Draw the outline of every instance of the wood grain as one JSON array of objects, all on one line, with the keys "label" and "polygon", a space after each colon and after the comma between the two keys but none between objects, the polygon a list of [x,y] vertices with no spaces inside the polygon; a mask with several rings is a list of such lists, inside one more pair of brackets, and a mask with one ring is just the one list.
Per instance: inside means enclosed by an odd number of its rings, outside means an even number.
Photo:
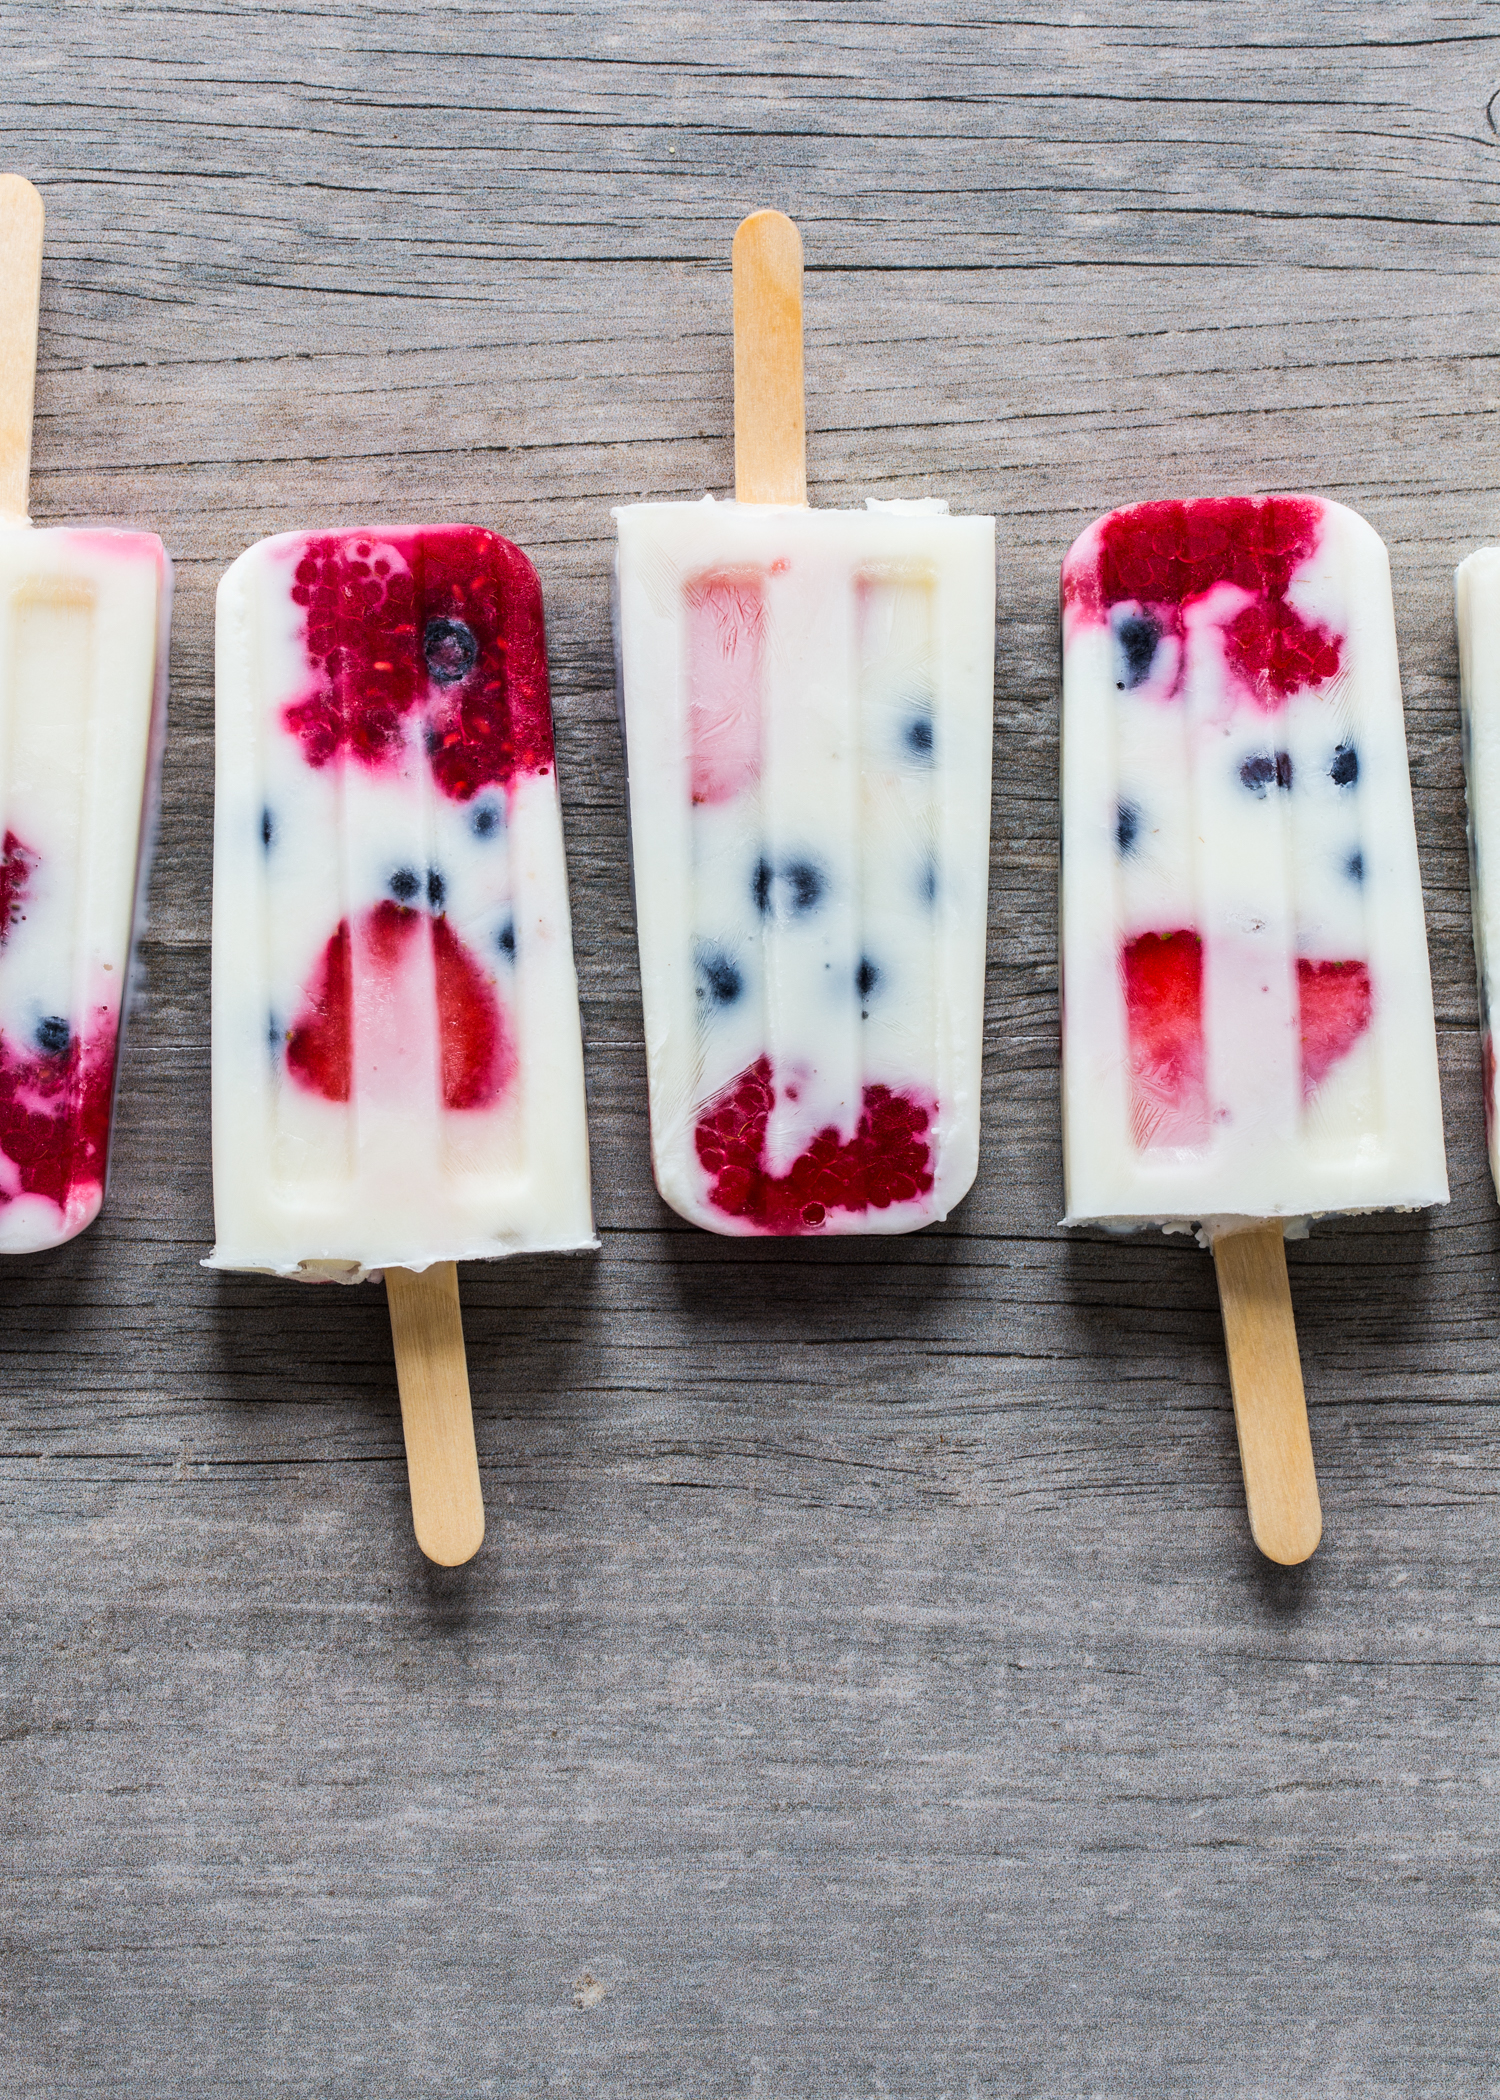
[{"label": "wood grain", "polygon": [[[1092,9],[766,0],[684,13],[627,1],[82,5],[1,0],[0,163],[36,180],[48,206],[32,492],[38,519],[112,518],[163,532],[178,578],[163,817],[106,1214],[72,1247],[0,1265],[0,2080],[8,2096],[754,2094],[1400,2100],[1491,2092],[1499,1941],[1500,1221],[1483,1152],[1451,601],[1453,563],[1500,532],[1500,144],[1488,113],[1500,71],[1489,9],[1103,0]],[[382,1296],[207,1273],[212,590],[226,562],[263,532],[400,515],[493,524],[529,548],[546,594],[586,1047],[600,1254],[466,1270],[465,1320],[489,1538],[470,1568],[434,1571],[410,1540],[399,1414]],[[1307,1568],[1265,1564],[1246,1525],[1211,1260],[1182,1242],[1063,1235],[1056,1087],[1057,564],[1078,529],[1125,498],[1293,485],[1352,503],[1391,545],[1455,1200],[1438,1218],[1376,1217],[1322,1230],[1288,1252],[1327,1533]],[[613,502],[728,492],[734,473],[729,242],[745,213],[773,205],[803,232],[809,495],[818,505],[931,494],[1001,521],[983,1162],[952,1221],[903,1243],[731,1244],[677,1225],[653,1195],[609,614]]]},{"label": "wood grain", "polygon": [[1259,1550],[1275,1563],[1289,1567],[1305,1563],[1318,1547],[1322,1523],[1281,1222],[1272,1219],[1250,1228],[1216,1234],[1212,1243],[1238,1444],[1251,1533]]}]

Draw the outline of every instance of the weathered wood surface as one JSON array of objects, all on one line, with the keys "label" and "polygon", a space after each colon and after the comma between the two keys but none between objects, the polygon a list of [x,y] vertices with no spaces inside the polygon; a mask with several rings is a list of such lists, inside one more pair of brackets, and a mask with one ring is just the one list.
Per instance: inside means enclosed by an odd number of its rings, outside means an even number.
[{"label": "weathered wood surface", "polygon": [[[1497,2092],[1500,1226],[1482,1155],[1451,616],[1452,564],[1500,529],[1500,139],[1486,111],[1500,75],[1492,8],[1126,4],[730,5],[59,5],[0,3],[0,160],[44,186],[49,218],[32,502],[41,520],[107,515],[160,529],[179,577],[163,831],[107,1216],[69,1249],[0,1265],[0,2085],[11,2095],[228,2094],[1443,2095]],[[1330,1228],[1290,1257],[1327,1532],[1308,1569],[1273,1571],[1248,1542],[1210,1260],[1182,1244],[1113,1245],[1061,1235],[1056,1073],[1056,562],[1088,517],[1130,495],[1302,484],[1356,504],[1391,543],[1441,1032],[1454,1202],[1445,1215]],[[212,588],[228,559],[265,531],[390,513],[492,521],[533,550],[548,594],[603,1252],[467,1273],[466,1320],[490,1533],[471,1569],[438,1574],[412,1544],[383,1296],[211,1276],[207,1088]],[[807,244],[809,482],[815,503],[930,490],[1000,517],[1001,607],[984,1166],[953,1224],[906,1243],[728,1244],[674,1223],[651,1192],[608,611],[611,500],[728,489],[732,474],[729,241],[754,205],[790,210]]]}]

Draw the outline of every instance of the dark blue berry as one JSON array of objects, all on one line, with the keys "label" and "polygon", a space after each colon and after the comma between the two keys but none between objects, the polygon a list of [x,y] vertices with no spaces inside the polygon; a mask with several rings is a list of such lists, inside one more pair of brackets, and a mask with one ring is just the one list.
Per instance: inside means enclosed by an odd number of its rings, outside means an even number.
[{"label": "dark blue berry", "polygon": [[696,980],[697,997],[702,1005],[714,1008],[729,1006],[739,999],[744,988],[740,970],[729,956],[718,950],[705,950],[697,957]]},{"label": "dark blue berry", "polygon": [[482,839],[489,838],[499,829],[501,821],[501,812],[495,804],[485,802],[477,806],[471,817],[471,827],[475,835]]},{"label": "dark blue berry", "polygon": [[444,877],[438,870],[430,868],[427,873],[426,888],[429,905],[436,912],[440,912],[444,905],[446,894],[446,885]]},{"label": "dark blue berry", "polygon": [[867,957],[862,957],[857,968],[855,978],[856,988],[862,1002],[866,1002],[879,984],[881,977],[881,972],[877,965]]},{"label": "dark blue berry", "polygon": [[395,871],[389,881],[389,888],[399,902],[408,903],[419,895],[421,883],[415,871],[408,867],[402,867]]},{"label": "dark blue berry", "polygon": [[59,1016],[51,1016],[39,1021],[35,1031],[35,1039],[39,1049],[48,1056],[59,1056],[67,1051],[72,1036],[67,1020]]},{"label": "dark blue berry", "polygon": [[507,920],[501,928],[497,936],[497,946],[502,954],[513,961],[516,953],[516,934],[513,920]]},{"label": "dark blue berry", "polygon": [[1290,754],[1284,751],[1253,754],[1242,763],[1240,770],[1241,783],[1249,790],[1262,799],[1270,785],[1289,792],[1293,781],[1293,766]]},{"label": "dark blue berry", "polygon": [[795,862],[787,865],[784,871],[784,878],[790,892],[790,907],[794,915],[804,915],[816,908],[821,899],[825,884],[821,871],[810,862]]},{"label": "dark blue berry", "polygon": [[1330,776],[1339,787],[1353,786],[1358,779],[1359,765],[1357,750],[1351,745],[1345,742],[1336,749],[1329,767]]},{"label": "dark blue berry", "polygon": [[1161,637],[1161,630],[1157,622],[1147,614],[1126,616],[1114,626],[1121,675],[1117,681],[1117,689],[1126,690],[1136,688],[1148,679]]},{"label": "dark blue berry", "polygon": [[1346,875],[1353,881],[1357,883],[1362,883],[1364,878],[1364,868],[1362,852],[1356,851],[1348,857],[1345,866]]},{"label": "dark blue berry", "polygon": [[918,885],[918,893],[924,903],[931,904],[935,902],[938,889],[938,872],[936,860],[929,858],[922,868]]},{"label": "dark blue berry", "polygon": [[461,620],[441,616],[429,621],[424,631],[423,648],[428,671],[432,681],[442,687],[460,683],[475,666],[479,647],[471,629]]},{"label": "dark blue berry", "polygon": [[267,1038],[269,1046],[273,1050],[279,1049],[282,1039],[282,1029],[277,1018],[274,1014],[269,1017],[267,1031]]},{"label": "dark blue berry", "polygon": [[274,840],[276,827],[272,813],[268,807],[263,809],[261,823],[261,834],[263,846],[269,849]]},{"label": "dark blue berry", "polygon": [[933,761],[934,745],[934,725],[930,713],[923,712],[914,715],[907,721],[904,731],[904,741],[909,754],[921,763],[929,764]]},{"label": "dark blue berry", "polygon": [[1117,849],[1122,856],[1127,856],[1135,849],[1140,827],[1140,811],[1132,802],[1122,800],[1117,804],[1115,831]]},{"label": "dark blue berry", "polygon": [[827,882],[821,870],[813,863],[800,860],[786,862],[778,869],[763,855],[757,862],[752,873],[751,892],[757,910],[765,916],[779,909],[791,916],[804,916],[816,909],[822,898]]}]

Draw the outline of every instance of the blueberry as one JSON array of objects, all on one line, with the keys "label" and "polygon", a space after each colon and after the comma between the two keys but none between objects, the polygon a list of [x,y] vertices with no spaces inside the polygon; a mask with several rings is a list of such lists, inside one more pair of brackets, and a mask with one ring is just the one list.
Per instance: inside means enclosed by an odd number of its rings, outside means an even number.
[{"label": "blueberry", "polygon": [[472,630],[461,620],[444,617],[430,620],[424,630],[423,647],[428,670],[433,682],[442,687],[460,683],[474,667],[478,656],[478,645]]},{"label": "blueberry", "polygon": [[736,1002],[743,992],[743,981],[740,970],[730,957],[719,950],[704,950],[697,957],[696,980],[697,997],[701,1005],[712,1008],[726,1007]]},{"label": "blueberry", "polygon": [[816,908],[821,899],[825,885],[821,871],[810,862],[792,862],[784,870],[784,879],[790,891],[791,909],[794,915],[804,915]]},{"label": "blueberry", "polygon": [[269,1017],[267,1029],[267,1040],[270,1048],[274,1051],[279,1049],[282,1039],[282,1029],[276,1016],[273,1014]]},{"label": "blueberry", "polygon": [[918,894],[923,902],[930,905],[935,902],[938,889],[938,872],[936,860],[928,857],[921,870],[918,883]]},{"label": "blueberry", "polygon": [[485,802],[476,807],[471,818],[471,829],[478,838],[487,839],[496,833],[501,823],[501,812],[495,804]]},{"label": "blueberry", "polygon": [[1129,615],[1116,623],[1114,631],[1122,676],[1117,680],[1117,690],[1134,689],[1148,679],[1161,636],[1161,627],[1148,614]]},{"label": "blueberry", "polygon": [[261,834],[263,846],[269,849],[275,839],[275,823],[271,810],[267,807],[263,809],[261,821]]},{"label": "blueberry", "polygon": [[826,880],[821,870],[813,863],[801,860],[785,862],[778,870],[767,857],[761,855],[752,871],[751,892],[757,910],[764,916],[779,908],[794,916],[804,916],[814,910],[821,900],[826,886]]},{"label": "blueberry", "polygon": [[903,734],[903,740],[910,755],[921,763],[928,764],[932,762],[934,750],[934,725],[930,712],[921,712],[913,715],[906,723]]},{"label": "blueberry", "polygon": [[429,905],[436,912],[440,912],[444,905],[446,894],[446,885],[444,877],[437,869],[429,868],[426,879],[426,888]]},{"label": "blueberry", "polygon": [[862,1003],[867,1002],[881,980],[881,972],[877,965],[867,957],[862,957],[858,965],[855,976],[855,984]]},{"label": "blueberry", "polygon": [[1277,788],[1290,791],[1293,779],[1293,764],[1290,754],[1284,751],[1274,753],[1255,753],[1242,763],[1240,770],[1240,782],[1250,791],[1263,798],[1267,789],[1274,784]]},{"label": "blueberry", "polygon": [[1136,805],[1122,799],[1117,805],[1115,829],[1115,838],[1118,851],[1123,856],[1127,856],[1133,852],[1137,843],[1140,825],[1140,812]]},{"label": "blueberry", "polygon": [[513,920],[507,920],[498,932],[496,944],[502,954],[513,961],[516,954],[516,934]]},{"label": "blueberry", "polygon": [[67,1052],[71,1039],[71,1032],[67,1020],[60,1016],[51,1016],[40,1020],[35,1031],[35,1039],[39,1049],[48,1056],[58,1056]]},{"label": "blueberry", "polygon": [[421,885],[419,878],[414,870],[408,867],[402,867],[395,871],[389,881],[389,887],[393,895],[403,904],[408,903],[418,895]]},{"label": "blueberry", "polygon": [[1364,878],[1363,857],[1361,851],[1355,851],[1348,858],[1345,864],[1345,872],[1349,879],[1356,883],[1362,883]]},{"label": "blueberry", "polygon": [[1357,751],[1351,744],[1342,743],[1335,751],[1329,767],[1330,776],[1337,786],[1344,787],[1352,786],[1358,781],[1359,763]]}]

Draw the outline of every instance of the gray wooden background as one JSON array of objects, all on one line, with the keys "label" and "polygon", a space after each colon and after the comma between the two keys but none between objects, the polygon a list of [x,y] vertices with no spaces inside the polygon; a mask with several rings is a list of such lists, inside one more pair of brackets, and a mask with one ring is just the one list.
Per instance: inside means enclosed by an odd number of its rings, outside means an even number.
[{"label": "gray wooden background", "polygon": [[[107,1214],[80,1242],[0,1266],[0,2085],[14,2096],[399,2095],[1403,2096],[1500,2093],[1500,1476],[1500,1223],[1482,1152],[1451,613],[1451,567],[1500,528],[1500,9],[1456,6],[940,0],[358,4],[0,4],[0,160],[43,186],[49,213],[32,511],[41,522],[102,515],[159,529],[179,567],[163,824]],[[1244,1519],[1210,1262],[1189,1245],[1063,1236],[1056,1093],[1057,561],[1092,514],[1132,496],[1302,485],[1357,505],[1390,542],[1437,995],[1454,1200],[1446,1214],[1331,1226],[1291,1256],[1327,1530],[1309,1569],[1279,1573],[1255,1555]],[[492,523],[531,549],[547,590],[603,1251],[467,1272],[464,1292],[490,1536],[470,1570],[438,1574],[411,1543],[383,1295],[211,1276],[208,1072],[213,586],[226,562],[262,533],[387,515]],[[952,1223],[906,1242],[727,1243],[680,1225],[653,1195],[607,605],[612,501],[726,490],[732,478],[728,242],[741,214],[770,202],[804,229],[812,500],[936,492],[999,517],[1000,604],[984,1165]]]}]

